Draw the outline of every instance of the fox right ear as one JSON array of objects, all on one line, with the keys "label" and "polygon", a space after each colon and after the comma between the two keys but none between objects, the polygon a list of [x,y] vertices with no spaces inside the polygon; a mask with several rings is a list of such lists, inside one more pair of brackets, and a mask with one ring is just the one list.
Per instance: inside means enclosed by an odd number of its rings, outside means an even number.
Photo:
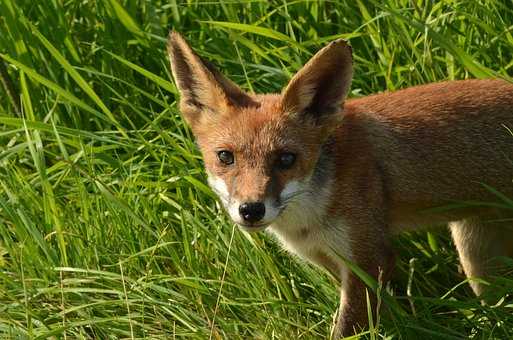
[{"label": "fox right ear", "polygon": [[198,122],[215,118],[216,115],[224,113],[231,107],[242,107],[254,104],[250,96],[243,91],[235,84],[220,73],[209,63],[203,60],[196,54],[179,33],[172,31],[169,36],[167,46],[171,65],[171,69],[181,96],[180,101],[180,110],[183,115],[190,125],[194,127]]}]

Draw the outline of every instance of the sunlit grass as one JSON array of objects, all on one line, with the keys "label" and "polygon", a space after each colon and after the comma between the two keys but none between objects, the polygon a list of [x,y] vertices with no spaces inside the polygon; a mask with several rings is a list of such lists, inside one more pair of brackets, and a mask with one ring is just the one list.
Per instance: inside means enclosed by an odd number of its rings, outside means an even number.
[{"label": "sunlit grass", "polygon": [[[6,64],[20,102],[20,114],[2,88],[0,95],[0,329],[1,338],[46,338],[51,336],[75,338],[241,338],[312,339],[327,338],[338,299],[337,288],[325,274],[290,257],[264,235],[247,235],[232,227],[206,183],[200,157],[190,133],[179,116],[176,105],[177,92],[171,80],[164,44],[170,28],[182,32],[201,55],[212,61],[243,88],[260,92],[279,91],[292,74],[324,43],[343,36],[353,44],[355,73],[351,97],[435,81],[476,77],[511,77],[513,73],[513,9],[510,1],[269,1],[219,2],[193,1],[58,1],[0,0],[0,57]],[[399,253],[396,274],[388,289],[407,315],[385,310],[369,337],[384,338],[460,339],[465,337],[506,339],[513,337],[512,279],[504,278],[497,290],[503,290],[505,298],[495,306],[481,306],[458,272],[457,256],[445,231],[402,235],[395,243]]]}]

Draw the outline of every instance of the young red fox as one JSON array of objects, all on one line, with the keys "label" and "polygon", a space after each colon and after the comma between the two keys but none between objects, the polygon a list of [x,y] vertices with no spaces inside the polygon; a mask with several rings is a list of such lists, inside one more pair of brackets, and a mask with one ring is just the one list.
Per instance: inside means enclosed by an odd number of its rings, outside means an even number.
[{"label": "young red fox", "polygon": [[[460,205],[457,209],[429,209],[459,202],[497,200],[487,185],[513,196],[513,137],[507,128],[513,126],[513,85],[501,80],[473,80],[442,82],[345,101],[352,79],[352,52],[345,41],[337,40],[320,50],[292,79],[281,94],[247,94],[195,54],[179,33],[171,32],[168,43],[172,71],[181,95],[180,110],[192,129],[203,155],[210,185],[220,198],[233,221],[246,231],[269,230],[290,251],[326,269],[341,282],[341,298],[338,320],[333,333],[335,338],[352,334],[367,324],[365,285],[344,264],[341,255],[377,278],[380,272],[386,281],[394,263],[389,240],[396,232],[448,222],[467,277],[485,277],[492,257],[513,255],[513,230],[497,222],[502,213],[495,208]],[[477,295],[481,294],[483,286],[475,281],[470,284]]]}]

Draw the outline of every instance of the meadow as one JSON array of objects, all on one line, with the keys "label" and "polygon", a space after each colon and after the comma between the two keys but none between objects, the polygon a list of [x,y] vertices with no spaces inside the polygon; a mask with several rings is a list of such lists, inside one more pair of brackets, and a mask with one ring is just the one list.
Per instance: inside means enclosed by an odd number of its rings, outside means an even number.
[{"label": "meadow", "polygon": [[[177,112],[177,92],[171,77],[164,43],[170,28],[182,32],[199,54],[215,63],[223,72],[247,91],[276,92],[322,46],[335,38],[347,38],[353,47],[355,73],[350,97],[442,80],[499,77],[510,80],[513,75],[513,3],[509,0],[391,0],[297,1],[99,0],[95,1],[31,0],[0,0],[0,75],[6,86],[0,88],[0,339],[121,339],[326,339],[338,301],[338,289],[325,273],[288,255],[267,235],[242,233],[229,221],[206,182],[200,155],[189,130]],[[382,304],[383,313],[361,337],[372,339],[513,339],[513,278],[499,278],[494,292],[503,297],[494,305],[483,306],[473,295],[458,266],[457,255],[445,227],[431,232],[405,233],[394,241],[398,254],[394,280],[381,290],[388,298]],[[495,188],[502,209],[513,209],[513,201]],[[503,259],[513,269],[512,259]]]}]

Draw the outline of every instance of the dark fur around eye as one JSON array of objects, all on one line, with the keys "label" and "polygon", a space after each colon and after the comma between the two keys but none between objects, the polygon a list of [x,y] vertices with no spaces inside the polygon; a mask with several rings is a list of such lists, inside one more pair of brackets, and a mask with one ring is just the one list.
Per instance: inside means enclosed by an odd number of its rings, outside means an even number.
[{"label": "dark fur around eye", "polygon": [[296,160],[296,156],[294,153],[288,152],[284,152],[278,155],[277,163],[277,167],[281,169],[290,169],[294,164]]},{"label": "dark fur around eye", "polygon": [[233,153],[227,150],[222,150],[217,153],[218,158],[220,162],[226,165],[230,165],[234,163],[234,157]]}]

